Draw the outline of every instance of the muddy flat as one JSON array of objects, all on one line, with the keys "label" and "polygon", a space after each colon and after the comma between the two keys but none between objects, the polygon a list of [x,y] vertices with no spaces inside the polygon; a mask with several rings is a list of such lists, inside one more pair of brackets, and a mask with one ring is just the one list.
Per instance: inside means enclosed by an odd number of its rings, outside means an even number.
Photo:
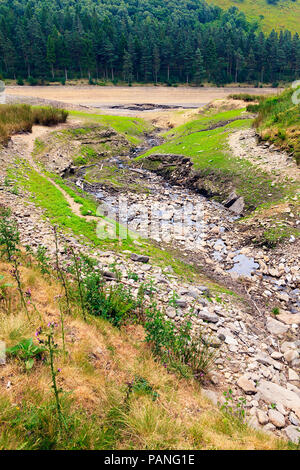
[{"label": "muddy flat", "polygon": [[176,87],[178,88],[156,86],[119,87],[107,86],[103,87],[95,86],[39,86],[35,87],[27,86],[12,86],[7,88],[7,94],[19,97],[32,97],[40,99],[53,100],[60,101],[68,104],[102,108],[109,108],[113,106],[126,106],[134,104],[145,104],[150,103],[159,105],[174,106],[179,106],[185,108],[195,108],[200,107],[216,99],[221,99],[232,93],[268,94],[273,93],[277,93],[278,89],[273,88],[227,87]]}]

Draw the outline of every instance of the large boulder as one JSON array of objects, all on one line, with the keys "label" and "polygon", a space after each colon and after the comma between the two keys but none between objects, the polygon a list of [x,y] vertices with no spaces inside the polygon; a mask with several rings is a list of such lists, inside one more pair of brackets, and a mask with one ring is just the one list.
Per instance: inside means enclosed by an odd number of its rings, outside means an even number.
[{"label": "large boulder", "polygon": [[261,380],[257,386],[257,390],[260,394],[261,398],[266,402],[270,404],[274,403],[278,405],[281,405],[286,408],[293,410],[297,413],[299,413],[300,407],[300,397],[296,393],[281,386],[272,382],[264,381],[266,380]]}]

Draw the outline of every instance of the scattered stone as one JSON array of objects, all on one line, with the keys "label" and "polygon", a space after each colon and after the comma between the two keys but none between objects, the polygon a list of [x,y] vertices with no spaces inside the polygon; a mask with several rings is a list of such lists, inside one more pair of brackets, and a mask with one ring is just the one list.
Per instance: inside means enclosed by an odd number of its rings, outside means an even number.
[{"label": "scattered stone", "polygon": [[262,399],[268,403],[282,404],[283,406],[287,408],[295,411],[300,410],[300,397],[295,393],[275,383],[262,380],[258,383],[257,389],[260,394]]},{"label": "scattered stone", "polygon": [[273,352],[272,352],[271,356],[274,360],[278,360],[282,358],[283,354],[281,352],[275,351]]},{"label": "scattered stone", "polygon": [[294,360],[299,358],[299,354],[298,351],[294,350],[289,350],[284,353],[284,357],[287,362],[293,362]]},{"label": "scattered stone", "polygon": [[271,423],[279,429],[284,427],[285,425],[285,419],[283,415],[278,411],[273,409],[270,409],[268,413],[269,419]]},{"label": "scattered stone", "polygon": [[276,369],[278,370],[282,370],[283,369],[283,365],[277,361],[276,361],[273,359],[267,354],[263,352],[260,352],[255,358],[256,361],[267,366],[272,366]]},{"label": "scattered stone", "polygon": [[207,389],[202,389],[201,391],[203,395],[207,398],[215,405],[217,405],[219,401],[217,393],[211,390]]},{"label": "scattered stone", "polygon": [[257,417],[260,424],[263,425],[267,424],[269,421],[268,414],[263,411],[258,409],[257,412]]},{"label": "scattered stone", "polygon": [[246,394],[255,394],[257,391],[254,382],[250,381],[245,375],[243,376],[242,376],[238,379],[237,384]]},{"label": "scattered stone", "polygon": [[275,426],[271,423],[269,423],[265,425],[263,429],[264,429],[264,431],[270,434],[271,433],[276,430],[276,426]]},{"label": "scattered stone", "polygon": [[299,376],[293,369],[289,368],[288,371],[288,380],[291,381],[299,381]]},{"label": "scattered stone", "polygon": [[188,306],[187,301],[183,299],[175,299],[175,302],[178,307],[185,308]]},{"label": "scattered stone", "polygon": [[115,280],[117,277],[115,273],[108,271],[102,271],[102,273],[103,277],[107,279],[108,280]]},{"label": "scattered stone", "polygon": [[295,324],[299,325],[300,323],[300,314],[295,314],[284,312],[282,313],[280,313],[277,317],[277,319],[284,323],[284,324],[289,325]]},{"label": "scattered stone", "polygon": [[144,263],[148,263],[148,262],[150,258],[148,256],[136,254],[134,253],[133,252],[130,256],[130,258],[132,261]]},{"label": "scattered stone", "polygon": [[216,323],[219,321],[219,317],[213,313],[212,313],[205,309],[201,310],[199,310],[198,314],[198,318],[199,318],[210,323]]},{"label": "scattered stone", "polygon": [[172,319],[176,317],[177,313],[176,309],[175,309],[171,307],[167,307],[166,312],[167,316]]},{"label": "scattered stone", "polygon": [[288,331],[288,327],[282,323],[276,320],[271,317],[270,316],[267,320],[266,325],[267,329],[271,334],[278,335],[282,335]]},{"label": "scattered stone", "polygon": [[288,425],[284,430],[289,440],[290,441],[296,444],[298,444],[300,439],[300,432],[299,427],[291,425]]},{"label": "scattered stone", "polygon": [[259,430],[260,428],[260,426],[257,418],[254,414],[248,421],[248,425],[252,428],[256,430]]},{"label": "scattered stone", "polygon": [[289,415],[289,420],[293,425],[298,426],[300,425],[300,421],[299,420],[295,414],[296,413],[291,412]]}]

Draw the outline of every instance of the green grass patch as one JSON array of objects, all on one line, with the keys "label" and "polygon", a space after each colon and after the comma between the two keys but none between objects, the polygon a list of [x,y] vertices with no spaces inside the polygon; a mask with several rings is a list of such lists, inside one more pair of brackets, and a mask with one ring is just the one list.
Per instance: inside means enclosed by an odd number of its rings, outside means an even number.
[{"label": "green grass patch", "polygon": [[254,126],[257,127],[259,132],[264,140],[268,140],[283,148],[288,151],[293,153],[298,164],[300,164],[300,104],[295,104],[293,101],[293,94],[296,97],[300,95],[300,88],[296,90],[291,88],[278,95],[272,96],[262,101],[257,108],[258,115],[254,122]]},{"label": "green grass patch", "polygon": [[192,120],[165,133],[162,135],[168,140],[177,137],[183,136],[198,132],[217,125],[221,127],[223,123],[237,119],[245,113],[245,109],[240,109],[236,110],[231,110],[223,112],[217,113],[214,111],[208,111],[200,115]]},{"label": "green grass patch", "polygon": [[[45,216],[54,224],[58,225],[62,230],[75,236],[94,247],[100,246],[118,252],[128,250],[131,252],[148,255],[154,263],[162,267],[171,266],[176,274],[190,281],[194,279],[198,276],[198,272],[195,267],[175,258],[174,254],[165,251],[157,247],[149,241],[141,239],[129,231],[127,238],[106,238],[105,233],[111,225],[114,229],[114,233],[122,235],[127,234],[127,229],[114,221],[105,217],[99,216],[99,222],[103,221],[101,228],[97,230],[97,221],[88,221],[80,217],[73,213],[70,206],[61,192],[49,181],[29,166],[23,162],[18,162],[18,168],[15,172],[17,183],[32,195],[30,199],[39,207],[43,208],[45,212]],[[49,173],[48,175],[70,195],[75,202],[81,204],[81,212],[85,215],[95,215],[97,212],[97,202],[80,190],[70,188],[60,177]]]},{"label": "green grass patch", "polygon": [[71,111],[70,115],[85,119],[90,122],[95,122],[107,127],[111,127],[119,133],[123,134],[127,139],[131,143],[136,145],[140,143],[145,133],[151,131],[152,128],[150,124],[144,120],[140,118],[122,116],[102,115],[85,113],[80,111]]},{"label": "green grass patch", "polygon": [[222,8],[227,9],[231,7],[237,7],[240,11],[244,12],[248,20],[256,20],[263,31],[270,32],[274,29],[277,31],[286,29],[292,32],[299,32],[300,5],[299,1],[287,0],[279,0],[276,4],[272,4],[265,0],[208,0],[208,3],[212,3]]},{"label": "green grass patch", "polygon": [[[287,193],[283,184],[272,185],[273,180],[272,176],[255,167],[245,158],[236,158],[230,153],[228,138],[231,132],[252,126],[252,119],[238,119],[211,130],[195,131],[202,125],[209,125],[205,117],[202,122],[195,121],[179,127],[179,135],[173,130],[175,136],[161,145],[153,148],[136,159],[141,160],[152,154],[174,154],[189,157],[193,163],[193,168],[198,171],[198,175],[202,182],[203,186],[208,188],[207,193],[220,202],[226,198],[226,190],[234,185],[238,194],[244,197],[247,209],[252,210],[269,201],[276,201],[280,199]],[[220,113],[216,116],[215,123],[219,118],[223,122],[225,116],[234,116],[235,112]],[[152,161],[148,163],[155,169],[159,164]]]}]

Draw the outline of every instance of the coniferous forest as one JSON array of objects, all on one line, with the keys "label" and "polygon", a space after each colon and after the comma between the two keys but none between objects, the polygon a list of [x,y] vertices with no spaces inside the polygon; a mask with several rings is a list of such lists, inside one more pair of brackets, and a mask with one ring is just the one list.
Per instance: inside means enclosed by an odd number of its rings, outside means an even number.
[{"label": "coniferous forest", "polygon": [[300,41],[298,33],[292,34],[288,31],[272,32],[268,35],[261,32],[255,22],[250,22],[235,6],[226,11],[216,6],[210,5],[201,0],[126,0],[121,2],[117,0],[3,0],[0,4],[0,73],[3,78],[16,78],[21,83],[25,79],[33,84],[40,80],[65,80],[74,78],[89,78],[91,82],[95,80],[107,80],[133,82],[193,83],[199,85],[205,81],[218,84],[236,82],[273,83],[298,79],[300,71]]}]

